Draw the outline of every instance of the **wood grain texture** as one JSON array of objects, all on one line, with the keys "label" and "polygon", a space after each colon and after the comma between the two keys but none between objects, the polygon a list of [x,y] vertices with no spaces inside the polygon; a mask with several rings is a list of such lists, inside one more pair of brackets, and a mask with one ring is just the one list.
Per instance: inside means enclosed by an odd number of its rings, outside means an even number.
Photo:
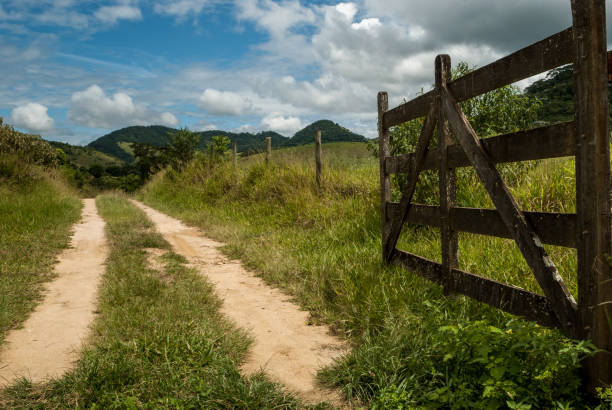
[{"label": "wood grain texture", "polygon": [[575,335],[575,324],[577,320],[577,304],[567,288],[555,266],[543,247],[540,239],[528,223],[494,165],[490,157],[484,149],[480,140],[461,111],[457,102],[447,89],[442,89],[442,109],[448,120],[451,128],[469,159],[492,200],[502,219],[528,264],[552,307],[563,330],[570,336]]},{"label": "wood grain texture", "polygon": [[582,323],[579,336],[590,339],[599,348],[609,353],[598,353],[593,359],[586,361],[587,386],[592,392],[596,387],[612,383],[612,332],[606,316],[612,318],[612,279],[607,258],[610,253],[610,164],[608,118],[608,92],[607,88],[608,70],[607,62],[605,4],[604,0],[571,0],[574,31],[574,113],[577,133],[576,144],[576,190],[578,261],[578,282],[580,315]]},{"label": "wood grain texture", "polygon": [[386,92],[379,92],[377,97],[378,113],[378,135],[380,167],[379,165],[380,180],[381,214],[382,253],[384,261],[387,254],[387,249],[385,248],[389,234],[390,225],[389,218],[386,212],[386,202],[390,201],[391,196],[390,181],[390,177],[386,170],[385,163],[390,154],[389,135],[389,130],[383,125],[383,116],[388,108],[388,96]]},{"label": "wood grain texture", "polygon": [[[500,163],[563,157],[575,155],[576,149],[575,134],[576,134],[574,121],[570,121],[549,126],[540,127],[528,130],[505,134],[480,140],[484,150],[488,153],[493,163]],[[448,167],[453,168],[472,166],[460,144],[452,144],[448,149]],[[406,173],[412,160],[413,154],[389,157],[386,162],[386,171],[391,174],[396,173]],[[423,170],[438,169],[439,153],[436,149],[429,152],[423,164]]]},{"label": "wood grain texture", "polygon": [[546,297],[525,290],[514,286],[505,284],[494,280],[455,269],[451,270],[449,278],[444,279],[444,267],[440,264],[407,252],[395,250],[391,258],[391,262],[425,278],[431,281],[448,286],[450,291],[462,294],[492,306],[536,322],[546,327],[556,327],[560,326],[553,311]]},{"label": "wood grain texture", "polygon": [[[523,212],[528,223],[540,238],[541,243],[572,248],[576,248],[576,215],[563,213],[531,212]],[[512,235],[507,228],[497,210],[488,209],[453,207],[450,211],[451,230],[512,239]],[[439,207],[412,203],[405,222],[414,224],[440,227],[441,219],[439,213]],[[392,219],[399,207],[399,203],[393,202],[387,202],[387,213]]]}]

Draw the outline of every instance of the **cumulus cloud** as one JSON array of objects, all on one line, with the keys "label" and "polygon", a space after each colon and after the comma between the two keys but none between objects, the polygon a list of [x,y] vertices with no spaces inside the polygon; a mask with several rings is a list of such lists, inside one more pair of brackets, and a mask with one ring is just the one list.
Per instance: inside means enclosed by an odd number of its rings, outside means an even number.
[{"label": "cumulus cloud", "polygon": [[105,23],[113,24],[120,20],[141,20],[142,16],[141,12],[139,8],[127,5],[123,4],[125,5],[105,6],[98,9],[94,14],[97,19]]},{"label": "cumulus cloud", "polygon": [[285,117],[281,115],[272,114],[265,117],[261,120],[261,124],[262,128],[269,130],[275,131],[279,133],[287,135],[291,135],[304,127],[300,118],[291,116]]},{"label": "cumulus cloud", "polygon": [[109,98],[99,85],[93,85],[84,90],[74,93],[71,98],[71,104],[69,114],[69,118],[77,124],[97,128],[117,128],[132,125],[147,125],[158,124],[172,126],[178,125],[178,119],[172,114],[168,112],[160,113],[140,104],[136,104],[128,94],[120,92],[114,94]]},{"label": "cumulus cloud", "polygon": [[251,107],[251,103],[239,94],[231,91],[221,91],[214,89],[208,88],[201,94],[199,101],[199,106],[212,114],[234,116],[240,116]]},{"label": "cumulus cloud", "polygon": [[47,114],[48,108],[42,104],[30,102],[24,105],[14,108],[11,113],[11,119],[13,124],[18,127],[26,129],[31,132],[36,133],[51,132],[54,128],[54,119]]}]

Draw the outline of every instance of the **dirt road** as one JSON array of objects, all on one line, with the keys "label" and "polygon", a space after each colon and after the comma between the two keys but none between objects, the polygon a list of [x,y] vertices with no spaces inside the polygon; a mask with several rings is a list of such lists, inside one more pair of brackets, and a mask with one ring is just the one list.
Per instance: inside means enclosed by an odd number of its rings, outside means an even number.
[{"label": "dirt road", "polygon": [[192,266],[211,280],[215,286],[217,295],[223,300],[222,313],[233,320],[238,326],[247,330],[254,339],[247,361],[242,370],[248,375],[263,369],[271,379],[283,384],[306,400],[314,402],[329,400],[338,404],[337,394],[318,386],[315,379],[317,370],[330,363],[346,351],[346,345],[339,339],[330,335],[327,327],[307,325],[309,314],[290,301],[290,297],[278,290],[267,285],[264,281],[242,267],[241,263],[227,259],[218,249],[223,244],[207,238],[196,228],[188,227],[179,221],[133,200],[155,224],[157,229],[172,246],[176,252],[186,257]]},{"label": "dirt road", "polygon": [[70,248],[61,253],[55,269],[58,276],[46,286],[44,299],[24,323],[22,328],[9,332],[0,352],[0,385],[11,385],[16,379],[23,376],[34,382],[40,382],[52,377],[60,376],[73,366],[78,357],[83,342],[87,337],[90,324],[94,318],[95,305],[99,283],[105,268],[104,264],[107,254],[107,250],[103,219],[98,215],[94,199],[85,199],[81,221],[75,227]]}]

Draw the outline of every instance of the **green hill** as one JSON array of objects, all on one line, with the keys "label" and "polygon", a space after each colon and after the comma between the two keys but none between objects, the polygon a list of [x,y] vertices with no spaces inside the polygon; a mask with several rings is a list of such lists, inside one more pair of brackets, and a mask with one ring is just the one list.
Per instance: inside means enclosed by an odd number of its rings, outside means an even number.
[{"label": "green hill", "polygon": [[[328,120],[320,120],[306,127],[295,134],[291,139],[273,131],[266,131],[255,134],[246,132],[238,133],[216,130],[205,131],[198,133],[203,136],[198,148],[203,148],[211,141],[213,136],[225,134],[232,142],[236,142],[238,152],[245,153],[261,151],[265,149],[265,138],[271,136],[273,147],[305,145],[314,142],[314,132],[321,129],[324,142],[356,142],[367,141],[364,137]],[[110,133],[95,140],[86,146],[129,163],[134,160],[129,144],[134,142],[151,144],[157,146],[163,146],[169,143],[168,133],[176,132],[176,129],[160,126],[131,126]]]},{"label": "green hill", "polygon": [[87,145],[96,150],[120,159],[126,162],[132,162],[134,158],[131,153],[122,148],[119,143],[124,142],[133,142],[146,143],[158,146],[164,146],[169,142],[168,135],[169,132],[175,132],[176,130],[172,128],[161,126],[132,126],[117,130],[112,132],[99,138]]},{"label": "green hill", "polygon": [[[543,122],[552,123],[572,120],[574,115],[574,102],[573,97],[574,93],[573,86],[573,70],[572,65],[567,65],[550,71],[545,78],[535,82],[525,89],[525,93],[531,96],[538,98],[543,103],[539,113],[538,119]],[[612,89],[609,85],[609,101],[612,107]]]},{"label": "green hill", "polygon": [[113,166],[120,166],[124,165],[124,162],[116,157],[98,151],[91,147],[77,146],[61,142],[53,141],[48,141],[53,147],[61,149],[66,155],[67,161],[80,167],[89,168],[95,165],[100,165],[106,168]]},{"label": "green hill", "polygon": [[288,146],[295,146],[313,143],[314,139],[315,131],[320,130],[322,134],[322,143],[337,142],[364,142],[367,140],[363,136],[356,134],[349,130],[329,120],[319,120],[309,125],[295,134],[285,145]]}]

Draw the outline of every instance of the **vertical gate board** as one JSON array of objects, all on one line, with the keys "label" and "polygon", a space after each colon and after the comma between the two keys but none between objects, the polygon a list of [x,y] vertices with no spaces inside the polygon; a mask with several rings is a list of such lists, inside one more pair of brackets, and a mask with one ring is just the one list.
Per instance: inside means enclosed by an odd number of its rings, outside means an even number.
[{"label": "vertical gate board", "polygon": [[[449,282],[452,269],[458,267],[458,233],[452,230],[451,209],[455,206],[456,198],[456,171],[448,166],[448,149],[451,145],[451,136],[448,121],[441,110],[438,110],[437,120],[438,142],[439,166],[440,220],[442,260],[445,282],[444,286],[445,292],[450,291]],[[451,78],[451,61],[449,55],[438,55],[435,61],[435,78],[436,104],[441,107],[442,87],[446,87]]]},{"label": "vertical gate board", "polygon": [[[606,256],[610,255],[610,204],[609,181],[610,177],[609,156],[606,31],[605,0],[571,0],[574,34],[574,96],[576,131],[576,170],[578,270],[579,301],[582,325],[580,336],[592,340],[598,348],[612,352],[612,333],[606,314],[612,319],[612,305],[604,303],[612,301],[612,281]],[[596,385],[612,383],[612,359],[610,353],[600,353],[586,363],[588,386],[592,391]]]},{"label": "vertical gate board", "polygon": [[385,161],[390,154],[389,133],[389,129],[383,125],[383,115],[388,109],[388,96],[386,92],[379,92],[377,97],[378,113],[379,157],[380,155],[380,187],[381,203],[382,245],[383,259],[387,256],[386,246],[387,240],[389,233],[389,220],[386,208],[386,202],[390,201],[391,197],[390,182],[390,177],[386,170]]}]

